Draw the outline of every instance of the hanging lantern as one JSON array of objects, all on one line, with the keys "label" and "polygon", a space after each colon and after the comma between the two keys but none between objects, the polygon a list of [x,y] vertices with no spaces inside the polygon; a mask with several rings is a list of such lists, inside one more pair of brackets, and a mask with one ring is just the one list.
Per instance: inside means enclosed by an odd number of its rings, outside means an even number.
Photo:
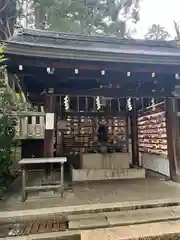
[{"label": "hanging lantern", "polygon": [[154,73],[152,73],[152,78],[155,78],[156,76],[156,74]]},{"label": "hanging lantern", "polygon": [[22,71],[23,69],[23,65],[19,65],[19,70]]},{"label": "hanging lantern", "polygon": [[70,107],[69,106],[69,98],[67,94],[64,99],[64,102],[65,110],[68,111]]},{"label": "hanging lantern", "polygon": [[79,70],[77,69],[75,69],[74,72],[76,75],[79,74]]},{"label": "hanging lantern", "polygon": [[104,76],[105,74],[105,70],[101,70],[101,75]]},{"label": "hanging lantern", "polygon": [[128,98],[127,101],[127,105],[128,111],[132,111],[132,109],[131,98]]},{"label": "hanging lantern", "polygon": [[180,76],[179,73],[176,73],[175,75],[175,79],[178,80],[180,80]]},{"label": "hanging lantern", "polygon": [[127,76],[130,77],[131,76],[131,72],[127,72]]}]

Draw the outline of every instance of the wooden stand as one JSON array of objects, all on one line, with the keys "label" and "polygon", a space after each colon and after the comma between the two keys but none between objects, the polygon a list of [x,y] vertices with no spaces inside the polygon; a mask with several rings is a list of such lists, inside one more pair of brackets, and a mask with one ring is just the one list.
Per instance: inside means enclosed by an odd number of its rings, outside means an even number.
[{"label": "wooden stand", "polygon": [[[64,163],[68,160],[64,157],[60,158],[46,158],[28,159],[23,159],[18,163],[21,165],[22,171],[22,199],[23,203],[25,201],[27,197],[27,193],[30,191],[50,190],[61,189],[61,197],[63,197],[64,189]],[[60,180],[57,185],[53,185],[53,182],[49,183],[48,185],[42,186],[27,186],[27,181],[28,165],[37,164],[35,165],[46,164],[56,164],[54,163],[59,163],[61,166],[61,171]],[[52,171],[51,174],[52,176]]]}]

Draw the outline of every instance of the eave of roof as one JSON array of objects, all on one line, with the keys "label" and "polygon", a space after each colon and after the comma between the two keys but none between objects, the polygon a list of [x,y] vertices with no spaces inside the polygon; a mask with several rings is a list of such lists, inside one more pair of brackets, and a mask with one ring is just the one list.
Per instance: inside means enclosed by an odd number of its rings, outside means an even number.
[{"label": "eave of roof", "polygon": [[162,41],[153,41],[125,39],[120,39],[116,37],[98,37],[59,33],[35,30],[23,30],[7,41],[7,46],[6,53],[16,55],[38,57],[60,59],[88,60],[93,61],[121,62],[162,64],[173,65],[180,65],[180,48],[172,41],[168,42]]}]

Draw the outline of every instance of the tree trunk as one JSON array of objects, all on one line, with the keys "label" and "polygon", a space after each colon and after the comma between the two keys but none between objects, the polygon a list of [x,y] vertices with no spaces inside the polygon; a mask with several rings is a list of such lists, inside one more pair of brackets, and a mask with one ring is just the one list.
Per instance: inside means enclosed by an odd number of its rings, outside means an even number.
[{"label": "tree trunk", "polygon": [[43,8],[43,7],[38,4],[37,0],[34,0],[34,4],[35,8],[34,7],[35,19],[35,28],[38,29],[44,29],[43,24],[45,20],[45,12]]}]

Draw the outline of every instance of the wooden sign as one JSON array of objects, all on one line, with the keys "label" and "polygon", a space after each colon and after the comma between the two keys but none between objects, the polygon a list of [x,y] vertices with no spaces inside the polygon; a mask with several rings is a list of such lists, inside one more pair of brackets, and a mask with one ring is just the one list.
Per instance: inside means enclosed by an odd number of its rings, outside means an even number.
[{"label": "wooden sign", "polygon": [[46,113],[46,130],[54,130],[54,113]]}]

